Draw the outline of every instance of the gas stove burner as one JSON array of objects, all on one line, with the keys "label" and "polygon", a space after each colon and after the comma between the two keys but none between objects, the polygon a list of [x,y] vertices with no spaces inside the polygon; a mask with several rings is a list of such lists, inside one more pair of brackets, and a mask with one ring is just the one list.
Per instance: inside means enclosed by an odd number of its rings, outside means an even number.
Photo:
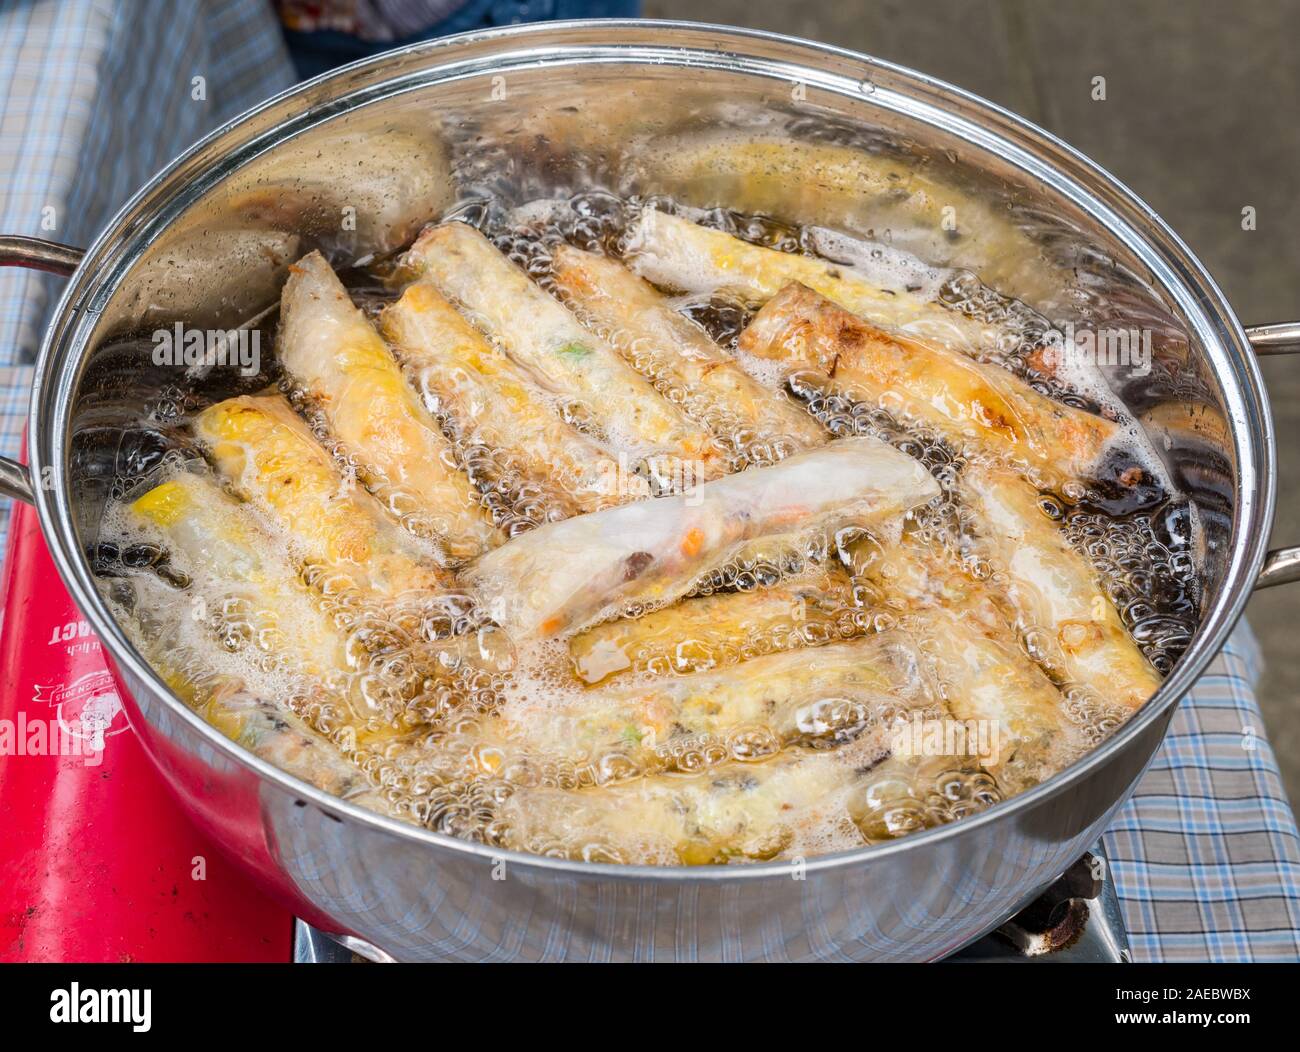
[{"label": "gas stove burner", "polygon": [[1101,842],[1083,856],[1027,906],[994,931],[944,959],[956,963],[1006,963],[1043,961],[1051,963],[1131,963],[1131,956],[1117,896]]},{"label": "gas stove burner", "polygon": [[293,942],[293,963],[316,964],[377,963],[395,963],[391,957],[371,944],[351,936],[329,935],[297,918],[294,923]]},{"label": "gas stove burner", "polygon": [[[1043,961],[1053,963],[1131,963],[1131,957],[1118,900],[1101,842],[1084,855],[1025,908],[989,934],[944,959],[954,963],[1006,963]],[[391,960],[382,951],[350,936],[330,936],[298,919],[294,935],[294,963],[362,963]]]},{"label": "gas stove burner", "polygon": [[323,933],[300,919],[296,919],[294,924],[293,945],[293,962],[304,964],[323,964],[352,963],[353,953]]}]

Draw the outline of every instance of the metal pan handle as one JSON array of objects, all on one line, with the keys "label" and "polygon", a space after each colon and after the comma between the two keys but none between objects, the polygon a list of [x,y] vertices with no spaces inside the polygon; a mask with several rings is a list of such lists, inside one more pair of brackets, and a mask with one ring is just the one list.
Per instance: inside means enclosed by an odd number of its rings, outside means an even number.
[{"label": "metal pan handle", "polygon": [[1300,353],[1300,321],[1247,327],[1245,332],[1257,356],[1265,356]]},{"label": "metal pan handle", "polygon": [[[1246,334],[1257,355],[1264,356],[1300,353],[1300,322],[1284,323],[1247,327]],[[1269,550],[1263,568],[1255,584],[1256,589],[1288,583],[1300,580],[1300,545]]]},{"label": "metal pan handle", "polygon": [[[17,235],[0,235],[0,266],[16,266],[69,276],[75,271],[85,253],[82,249],[37,238]],[[0,496],[10,497],[30,504],[34,503],[33,481],[27,466],[8,458],[0,457]]]}]

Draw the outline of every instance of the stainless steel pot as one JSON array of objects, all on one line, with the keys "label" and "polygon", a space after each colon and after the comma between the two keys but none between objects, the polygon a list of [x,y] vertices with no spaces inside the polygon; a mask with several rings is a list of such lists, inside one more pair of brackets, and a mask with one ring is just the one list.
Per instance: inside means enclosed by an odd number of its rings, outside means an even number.
[{"label": "stainless steel pot", "polygon": [[[247,113],[190,150],[144,187],[85,253],[20,237],[0,240],[2,260],[71,275],[44,339],[32,395],[28,467],[1,464],[3,492],[36,503],[45,537],[71,592],[106,646],[126,693],[129,718],[155,764],[198,822],[300,916],[377,956],[404,959],[932,959],[957,948],[1006,918],[1094,842],[1158,748],[1174,707],[1219,650],[1253,588],[1300,578],[1300,548],[1265,553],[1275,490],[1274,436],[1255,354],[1299,349],[1300,324],[1244,330],[1202,266],[1152,212],[1099,167],[1015,116],[929,77],[843,50],[760,33],[700,25],[642,22],[572,22],[467,34],[394,52],[305,84]],[[179,320],[193,327],[231,327],[274,303],[288,262],[315,244],[346,260],[394,248],[454,201],[485,190],[520,201],[599,185],[708,205],[762,208],[793,222],[821,222],[854,232],[912,231],[907,247],[936,261],[976,267],[1044,311],[1143,325],[1160,338],[1162,369],[1119,386],[1195,507],[1205,590],[1201,628],[1156,697],[1103,746],[1047,783],[973,818],[881,846],[807,860],[732,868],[662,869],[574,863],[493,850],[399,824],[332,798],[245,753],[176,700],[111,618],[86,559],[113,475],[149,458],[139,426],[143,406],[185,381],[157,370],[130,337]],[[951,197],[955,221],[928,232],[908,220]]]}]

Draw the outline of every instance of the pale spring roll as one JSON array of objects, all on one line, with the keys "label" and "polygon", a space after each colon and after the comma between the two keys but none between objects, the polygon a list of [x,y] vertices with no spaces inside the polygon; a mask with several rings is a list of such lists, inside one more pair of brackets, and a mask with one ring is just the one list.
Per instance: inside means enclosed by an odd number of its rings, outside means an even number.
[{"label": "pale spring roll", "polygon": [[522,754],[539,761],[561,761],[576,772],[580,784],[601,785],[663,770],[692,771],[729,760],[758,760],[791,745],[837,746],[871,733],[885,742],[897,723],[918,712],[937,718],[940,711],[912,641],[899,632],[849,642],[758,657],[728,669],[576,693],[559,700],[529,696],[511,699],[485,728],[485,738],[492,744],[475,755],[476,773],[495,774]]},{"label": "pale spring roll", "polygon": [[976,757],[1006,791],[1015,793],[1041,781],[1079,757],[1087,742],[1069,716],[1063,695],[1021,647],[1014,627],[1008,622],[1000,600],[983,581],[974,578],[924,541],[907,534],[899,541],[880,544],[867,537],[848,548],[854,573],[883,592],[883,606],[896,612],[899,624],[917,641],[953,719],[970,722],[981,744],[991,747]]},{"label": "pale spring roll", "polygon": [[[317,605],[294,566],[279,555],[275,539],[260,528],[246,508],[205,477],[183,472],[157,485],[130,504],[128,514],[144,536],[158,536],[168,552],[170,564],[188,578],[189,619],[202,622],[226,652],[255,651],[276,670],[296,681],[317,685],[307,690],[325,703],[322,731],[333,733],[342,723],[363,728],[404,705],[403,693],[418,691],[422,677],[413,672],[408,681],[379,684],[367,675],[367,655],[363,648],[351,644],[342,630]],[[167,667],[178,667],[174,652],[160,653]],[[346,704],[346,712],[329,703],[332,697]]]},{"label": "pale spring roll", "polygon": [[763,764],[731,764],[695,776],[661,775],[592,791],[553,789],[527,789],[515,792],[503,807],[504,847],[588,861],[667,865],[703,865],[774,859],[793,844],[799,824],[826,820],[817,812],[847,812],[843,791],[853,782],[853,770],[830,756],[798,753],[782,755]]},{"label": "pale spring roll", "polygon": [[620,465],[603,445],[573,428],[558,416],[556,395],[545,390],[465,320],[426,278],[412,282],[398,301],[383,310],[381,328],[400,355],[408,373],[431,411],[448,413],[474,440],[512,455],[533,479],[558,489],[571,506],[570,513],[595,511],[650,495],[646,481]]},{"label": "pale spring roll", "polygon": [[962,492],[975,514],[979,538],[991,565],[1005,575],[1005,589],[1022,623],[1021,628],[1035,656],[1065,689],[1083,687],[1095,700],[1128,713],[1137,709],[1159,688],[1161,679],[1132,638],[1089,562],[1071,547],[1061,528],[1043,511],[1039,491],[1009,470],[972,466],[962,477]]},{"label": "pale spring roll", "polygon": [[960,777],[968,797],[940,816],[929,802],[939,793],[939,782],[952,784],[954,765],[943,759],[894,758],[872,738],[861,740],[827,752],[791,750],[763,763],[729,763],[696,775],[662,774],[596,790],[520,789],[501,808],[505,847],[590,861],[669,865],[708,865],[802,856],[890,839],[981,809],[999,798],[983,773]]},{"label": "pale spring roll", "polygon": [[294,567],[275,553],[275,540],[259,528],[246,508],[206,477],[182,472],[149,490],[129,504],[129,516],[145,536],[158,536],[164,543],[172,565],[188,577],[195,600],[203,603],[194,609],[224,633],[223,645],[229,650],[251,645],[271,657],[286,659],[292,671],[304,674],[341,691],[346,691],[354,669],[341,634],[316,606]]},{"label": "pale spring roll", "polygon": [[334,744],[315,732],[294,714],[252,693],[236,680],[222,680],[185,698],[207,721],[229,738],[262,759],[330,794],[382,813],[394,814],[383,795],[376,790],[362,771],[351,763]]},{"label": "pale spring roll", "polygon": [[538,528],[479,558],[464,571],[464,578],[499,624],[519,637],[552,636],[637,604],[663,605],[681,596],[702,571],[721,562],[748,540],[834,519],[852,520],[897,517],[938,495],[938,485],[920,464],[873,438],[852,438],[835,442],[768,467],[755,468],[699,486],[695,492],[632,504]]},{"label": "pale spring roll", "polygon": [[632,226],[627,249],[633,270],[658,286],[691,293],[712,293],[722,289],[735,289],[759,303],[769,300],[791,281],[798,281],[877,326],[934,340],[973,356],[996,352],[997,331],[940,304],[905,291],[882,289],[849,267],[812,257],[755,246],[723,232],[648,208]]},{"label": "pale spring roll", "polygon": [[851,638],[865,632],[868,622],[855,607],[853,589],[846,574],[829,569],[764,587],[690,598],[633,619],[620,619],[595,626],[570,638],[569,651],[576,677],[589,686],[633,673],[686,674],[734,664],[767,651],[780,651]]},{"label": "pale spring roll", "polygon": [[195,435],[207,446],[214,463],[240,496],[264,512],[291,541],[297,555],[308,566],[324,591],[352,587],[387,600],[412,591],[442,590],[447,581],[439,567],[421,551],[415,539],[388,520],[380,504],[362,488],[343,478],[331,456],[317,442],[308,427],[279,395],[230,398],[203,411],[192,424]]},{"label": "pale spring roll", "polygon": [[[129,626],[136,644],[174,693],[222,734],[260,758],[326,792],[368,808],[400,818],[384,796],[374,789],[367,776],[335,742],[298,715],[299,710],[318,714],[330,703],[325,687],[310,681],[280,685],[280,690],[252,690],[241,675],[214,671],[210,658],[185,637],[194,627],[188,620],[158,621],[138,608]],[[236,515],[223,515],[221,522],[209,522],[227,535],[223,541],[213,543],[208,550],[230,546],[239,532]],[[141,516],[150,526],[158,527],[151,514],[182,499],[176,490],[161,495]],[[172,532],[169,540],[194,542],[204,532],[196,526]],[[258,557],[246,548],[234,554],[246,567]],[[178,543],[169,549],[183,560],[188,553]],[[217,502],[229,499],[216,490]],[[286,593],[294,586],[285,580]],[[239,582],[246,588],[251,582]]]},{"label": "pale spring roll", "polygon": [[952,609],[934,607],[902,618],[901,625],[912,633],[935,674],[941,695],[953,719],[967,722],[976,739],[988,747],[975,757],[996,779],[1001,789],[1012,794],[1041,782],[1082,755],[1088,747],[1085,737],[1069,720],[1061,694],[1035,664],[1026,657],[1012,633],[987,633],[976,619]]},{"label": "pale spring roll", "polygon": [[[721,452],[712,436],[664,399],[603,340],[581,326],[569,311],[531,280],[478,231],[462,223],[452,222],[426,230],[407,253],[404,266],[411,274],[427,276],[443,294],[466,309],[473,320],[521,364],[537,373],[556,390],[581,401],[614,448],[635,466],[662,456],[700,464],[705,478],[722,471]],[[674,469],[659,468],[664,475]]]},{"label": "pale spring roll", "polygon": [[407,527],[434,540],[454,561],[466,560],[505,540],[490,522],[481,499],[457,462],[454,450],[406,382],[390,352],[319,252],[312,252],[295,263],[282,293],[278,353],[282,365],[320,411],[369,490]]},{"label": "pale spring roll", "polygon": [[721,590],[737,589],[742,590],[773,585],[782,580],[797,577],[823,566],[836,557],[837,533],[846,523],[832,519],[794,528],[788,532],[761,536],[743,543],[723,561],[709,567],[696,577],[685,594],[694,597],[709,596]]},{"label": "pale spring roll", "polygon": [[820,424],[781,392],[765,388],[747,374],[695,324],[674,310],[655,289],[614,260],[561,244],[554,252],[554,279],[566,302],[636,368],[694,419],[709,427],[740,464],[775,462],[794,452],[824,444],[828,436]]},{"label": "pale spring roll", "polygon": [[[368,610],[348,624],[330,611],[331,604],[307,586],[275,537],[261,526],[246,504],[234,500],[206,477],[183,472],[161,483],[128,505],[127,515],[143,536],[157,538],[168,554],[169,565],[188,579],[181,596],[159,597],[158,610],[175,610],[177,597],[190,600],[180,613],[144,627],[145,644],[155,666],[183,681],[181,673],[224,668],[246,685],[250,666],[272,678],[247,685],[260,697],[269,695],[340,747],[387,741],[405,730],[426,723],[445,706],[448,693],[462,686],[461,672],[501,672],[513,663],[513,653],[490,625],[452,639],[428,639]],[[160,580],[143,576],[137,586],[163,586]],[[165,634],[168,645],[156,643]]]},{"label": "pale spring roll", "polygon": [[938,430],[961,450],[992,453],[1007,463],[1051,470],[1064,480],[1088,475],[1120,428],[1116,423],[1045,397],[1007,370],[972,360],[943,346],[886,333],[801,284],[790,283],[762,308],[740,338],[740,350],[780,364],[787,375],[805,370],[831,380],[836,390]]}]

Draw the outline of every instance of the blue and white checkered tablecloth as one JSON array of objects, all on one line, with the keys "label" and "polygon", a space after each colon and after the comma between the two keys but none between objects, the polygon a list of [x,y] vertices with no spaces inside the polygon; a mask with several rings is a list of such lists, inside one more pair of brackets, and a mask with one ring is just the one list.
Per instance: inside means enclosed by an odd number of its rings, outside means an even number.
[{"label": "blue and white checkered tablecloth", "polygon": [[[207,132],[296,81],[272,8],[263,0],[0,0],[0,232],[35,236],[85,247],[120,206],[162,166]],[[16,268],[0,268],[0,453],[15,455],[27,410],[32,368],[42,329],[62,284],[58,277]],[[0,544],[8,516],[0,509]]]},{"label": "blue and white checkered tablecloth", "polygon": [[[136,187],[197,137],[293,81],[293,72],[267,0],[5,0],[0,12],[0,230],[85,245]],[[1253,636],[1243,624],[1181,708],[1152,767],[1105,837],[1135,956],[1140,960],[1300,960],[1300,840],[1254,695],[1260,657]],[[59,279],[9,268],[0,272],[0,453],[17,455],[27,404],[33,358]],[[195,76],[206,78],[205,99],[194,99]]]}]

